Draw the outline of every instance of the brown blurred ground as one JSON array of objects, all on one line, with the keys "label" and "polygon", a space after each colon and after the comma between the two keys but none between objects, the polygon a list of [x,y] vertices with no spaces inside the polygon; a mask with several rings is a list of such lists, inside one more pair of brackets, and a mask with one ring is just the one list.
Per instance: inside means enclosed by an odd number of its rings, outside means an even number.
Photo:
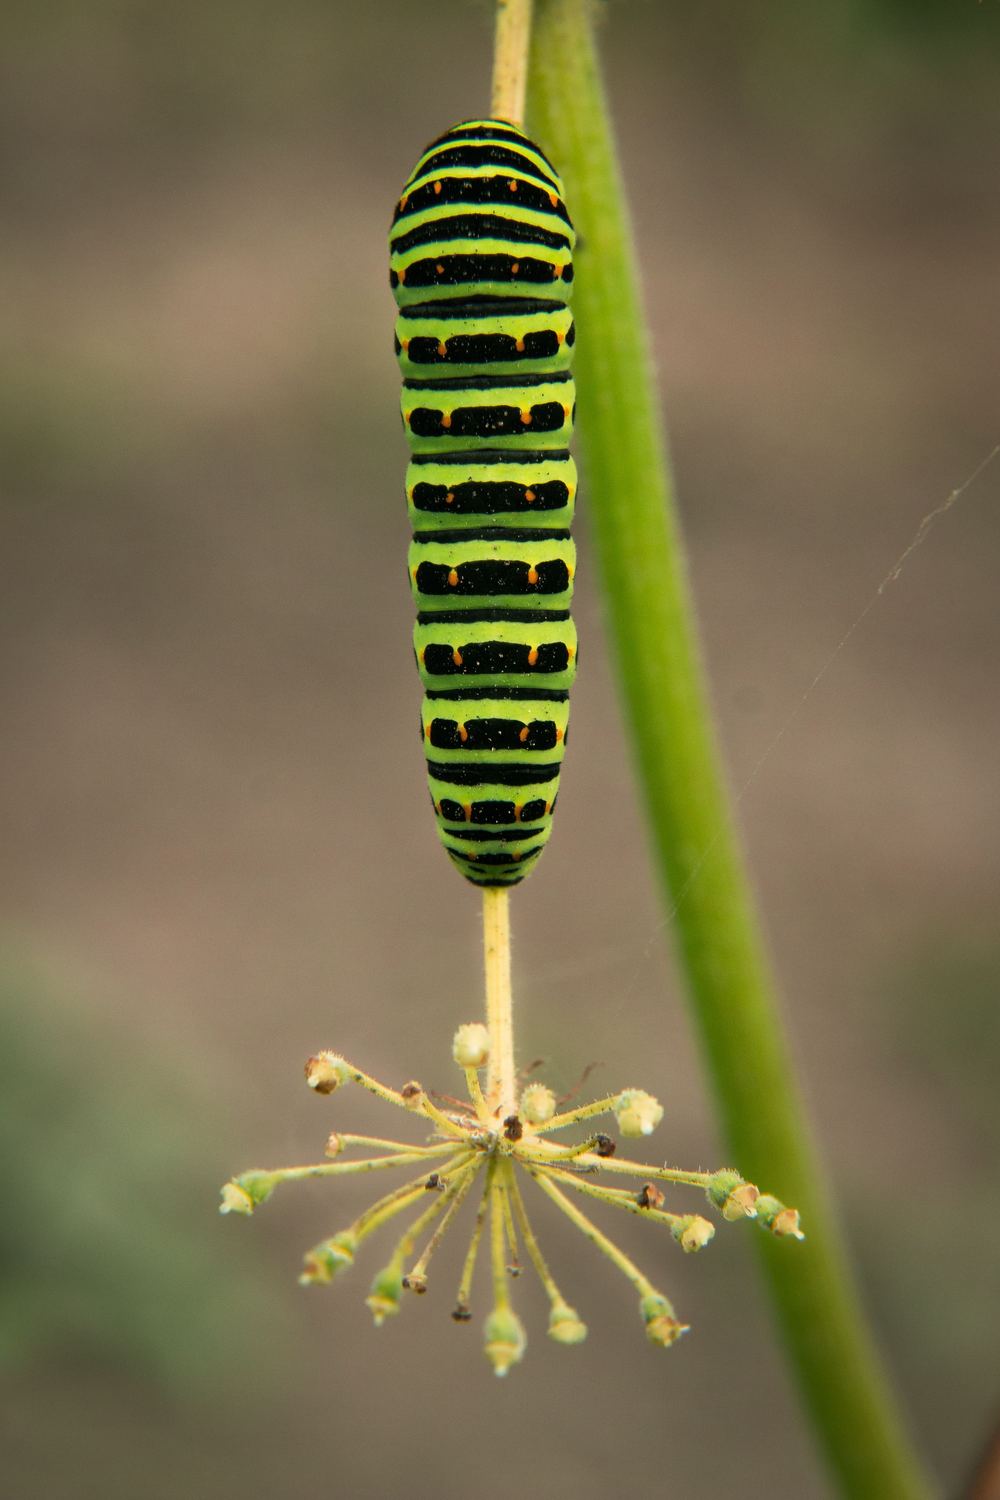
[{"label": "brown blurred ground", "polygon": [[[5,185],[2,335],[5,920],[11,954],[40,980],[11,992],[7,1022],[45,1037],[44,1100],[72,1075],[80,1098],[51,1150],[35,1129],[13,1137],[34,1175],[58,1183],[93,1139],[76,1121],[99,1115],[156,1060],[163,1139],[190,1132],[162,1222],[184,1221],[213,1289],[239,1254],[242,1292],[216,1318],[174,1286],[176,1338],[196,1352],[170,1376],[132,1351],[124,1292],[118,1344],[52,1326],[8,1361],[0,1435],[8,1494],[57,1500],[312,1494],[597,1497],[628,1490],[702,1497],[826,1494],[769,1331],[745,1236],[734,1230],[694,1264],[624,1232],[696,1330],[668,1357],[644,1346],[628,1290],[539,1215],[592,1336],[577,1352],[547,1347],[531,1288],[532,1347],[525,1365],[498,1387],[471,1331],[449,1323],[452,1271],[376,1338],[360,1300],[379,1253],[327,1296],[294,1287],[300,1251],[356,1213],[366,1189],[292,1191],[251,1225],[215,1220],[215,1187],[235,1166],[315,1156],[346,1105],[301,1097],[300,1060],[331,1043],[383,1076],[449,1084],[448,1038],[479,1006],[477,907],[437,849],[423,785],[403,562],[406,530],[383,235],[392,198],[425,138],[484,107],[489,7],[465,4],[81,6],[9,7],[1,66]],[[999,442],[1000,214],[996,4],[798,8],[671,4],[608,6],[607,55],[707,652],[732,780],[745,780],[920,524]],[[740,806],[805,1088],[823,1136],[870,1306],[928,1457],[954,1487],[998,1410],[997,1010],[998,460],[907,561],[766,759]],[[601,1080],[654,1087],[668,1106],[661,1151],[709,1165],[720,1153],[654,894],[603,645],[584,506],[578,623],[586,646],[556,838],[515,905],[520,1054],[547,1056],[556,1087],[599,1058]],[[48,1275],[74,1283],[76,1228],[61,1230],[57,1202],[46,1241]],[[135,1235],[129,1198],[90,1234],[95,1251]],[[161,1297],[174,1252],[154,1271],[141,1250],[134,1304]],[[112,1183],[131,1129],[125,1118],[99,1156]],[[210,1342],[220,1372],[200,1391],[187,1373]],[[22,1270],[32,1264],[32,1213],[15,1203]],[[377,1108],[351,1101],[351,1118],[385,1130]]]}]

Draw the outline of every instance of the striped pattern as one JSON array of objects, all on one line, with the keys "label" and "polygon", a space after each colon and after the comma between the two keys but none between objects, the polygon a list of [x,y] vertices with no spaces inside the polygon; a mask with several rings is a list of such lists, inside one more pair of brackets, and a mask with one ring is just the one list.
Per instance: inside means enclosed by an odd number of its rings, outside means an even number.
[{"label": "striped pattern", "polygon": [[507,122],[479,120],[457,125],[425,150],[403,189],[392,225],[390,281],[399,307],[394,343],[403,375],[402,414],[412,453],[405,486],[413,534],[408,567],[418,613],[414,644],[425,695],[420,719],[431,794],[442,842],[461,873],[480,886],[514,886],[529,872],[550,835],[568,724],[568,691],[576,671],[576,634],[569,616],[576,560],[570,532],[578,478],[569,450],[575,402],[570,366],[575,336],[571,307],[573,233],[559,177],[541,150]]}]

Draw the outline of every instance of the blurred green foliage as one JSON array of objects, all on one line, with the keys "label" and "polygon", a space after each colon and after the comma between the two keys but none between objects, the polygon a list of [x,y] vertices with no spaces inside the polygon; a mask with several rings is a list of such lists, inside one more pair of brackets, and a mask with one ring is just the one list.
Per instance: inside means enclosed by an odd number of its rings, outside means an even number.
[{"label": "blurred green foliage", "polygon": [[221,1384],[240,1384],[239,1371],[252,1359],[257,1381],[272,1368],[282,1323],[266,1271],[253,1271],[253,1249],[212,1234],[216,1183],[204,1180],[205,1141],[218,1132],[217,1107],[152,1049],[117,1035],[57,1002],[49,984],[8,958],[0,963],[0,1154],[4,1163],[3,1212],[0,1221],[0,1371],[36,1370],[50,1363],[116,1368],[194,1400]]},{"label": "blurred green foliage", "polygon": [[994,1159],[997,1112],[996,1058],[1000,1057],[1000,949],[994,943],[971,939],[960,945],[952,938],[923,947],[890,982],[891,1041],[898,1059],[923,1076],[936,1095],[947,1094],[954,1128],[967,1136],[964,1151],[974,1155],[980,1150],[990,1160]]}]

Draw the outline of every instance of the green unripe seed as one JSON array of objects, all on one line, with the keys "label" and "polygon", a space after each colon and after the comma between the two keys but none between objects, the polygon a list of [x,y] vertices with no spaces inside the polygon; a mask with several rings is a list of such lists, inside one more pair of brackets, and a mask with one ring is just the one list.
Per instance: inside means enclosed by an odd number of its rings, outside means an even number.
[{"label": "green unripe seed", "polygon": [[504,1376],[512,1366],[522,1358],[526,1347],[526,1336],[520,1320],[510,1307],[497,1307],[488,1317],[485,1324],[485,1352],[498,1376]]},{"label": "green unripe seed", "polygon": [[390,1264],[378,1273],[373,1280],[366,1304],[373,1314],[376,1327],[381,1326],[386,1317],[398,1313],[402,1296],[402,1272],[398,1266]]},{"label": "green unripe seed", "polygon": [[574,1309],[567,1304],[561,1302],[553,1305],[550,1315],[548,1330],[549,1337],[562,1344],[569,1345],[581,1343],[587,1336],[587,1328]]}]

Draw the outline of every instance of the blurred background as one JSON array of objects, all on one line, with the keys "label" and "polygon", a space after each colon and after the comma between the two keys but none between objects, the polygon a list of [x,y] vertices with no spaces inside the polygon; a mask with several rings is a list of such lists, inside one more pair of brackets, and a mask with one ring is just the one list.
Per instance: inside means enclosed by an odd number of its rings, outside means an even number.
[{"label": "blurred background", "polygon": [[[375,1335],[362,1301],[381,1246],[332,1290],[298,1289],[300,1254],[369,1200],[365,1183],[288,1188],[251,1223],[216,1217],[217,1185],[240,1167],[319,1158],[330,1128],[389,1129],[371,1100],[305,1096],[301,1061],[326,1044],[387,1079],[452,1088],[452,1029],[481,1013],[478,901],[439,851],[424,786],[404,563],[407,533],[385,234],[393,199],[424,141],[487,103],[492,11],[484,0],[393,3],[7,0],[0,51],[3,199],[0,401],[4,738],[0,1008],[0,1476],[18,1500],[268,1496],[531,1495],[588,1500],[625,1492],[827,1496],[771,1333],[744,1228],[692,1262],[627,1221],[620,1239],[673,1295],[694,1332],[668,1355],[645,1344],[628,1287],[543,1210],[536,1225],[592,1335],[579,1350],[549,1345],[536,1288],[519,1283],[533,1347],[502,1386],[480,1355],[481,1328],[449,1321],[460,1246],[444,1251],[429,1295]],[[731,779],[740,788],[917,529],[1000,441],[996,375],[1000,249],[998,0],[828,0],[823,6],[612,2],[603,38],[709,665]],[[739,806],[804,1084],[829,1160],[868,1305],[928,1461],[954,1493],[1000,1409],[1000,1194],[996,1191],[998,1021],[998,458],[905,563],[767,757]],[[688,1165],[718,1165],[721,1151],[654,890],[603,638],[583,495],[577,619],[585,647],[556,837],[514,905],[518,1049],[560,1090],[595,1060],[594,1088],[647,1085],[668,1107],[656,1151]],[[609,850],[587,810],[610,795],[629,836]]]}]

